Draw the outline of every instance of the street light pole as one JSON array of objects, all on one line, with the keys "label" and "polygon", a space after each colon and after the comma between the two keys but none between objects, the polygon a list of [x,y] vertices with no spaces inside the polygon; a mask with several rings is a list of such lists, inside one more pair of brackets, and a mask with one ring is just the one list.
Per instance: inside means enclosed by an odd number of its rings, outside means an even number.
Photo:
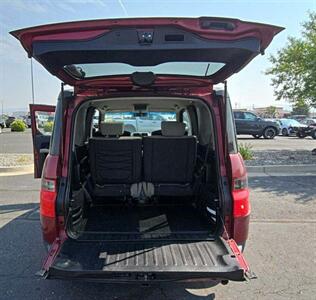
[{"label": "street light pole", "polygon": [[34,88],[33,73],[33,61],[31,57],[31,82],[32,96],[32,102],[34,105]]}]

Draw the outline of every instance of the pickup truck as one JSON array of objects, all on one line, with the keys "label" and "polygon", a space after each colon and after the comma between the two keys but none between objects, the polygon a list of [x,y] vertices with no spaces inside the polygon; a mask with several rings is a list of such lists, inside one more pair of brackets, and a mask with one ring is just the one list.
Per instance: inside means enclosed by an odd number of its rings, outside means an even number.
[{"label": "pickup truck", "polygon": [[161,130],[161,122],[163,121],[175,119],[175,115],[170,115],[163,116],[162,113],[154,112],[150,112],[143,116],[138,116],[135,114],[122,115],[116,114],[106,114],[105,119],[110,119],[114,121],[122,121],[124,124],[124,130],[133,133],[151,133],[152,131]]}]

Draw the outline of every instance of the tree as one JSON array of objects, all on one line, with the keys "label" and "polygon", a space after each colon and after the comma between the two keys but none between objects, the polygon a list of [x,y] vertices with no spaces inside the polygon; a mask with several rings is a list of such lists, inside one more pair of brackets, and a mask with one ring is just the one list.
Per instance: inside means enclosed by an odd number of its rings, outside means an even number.
[{"label": "tree", "polygon": [[288,100],[294,103],[304,103],[308,106],[316,107],[316,12],[309,12],[309,20],[303,24],[302,37],[300,38],[289,37],[287,45],[282,49],[278,51],[276,55],[269,56],[269,60],[274,65],[266,71],[266,74],[272,75],[272,83],[277,100],[284,99]]},{"label": "tree", "polygon": [[277,108],[274,106],[270,106],[266,108],[265,115],[270,118],[276,118],[278,115]]},{"label": "tree", "polygon": [[308,115],[309,113],[309,105],[307,105],[303,100],[299,100],[297,101],[296,101],[293,107],[292,115]]}]

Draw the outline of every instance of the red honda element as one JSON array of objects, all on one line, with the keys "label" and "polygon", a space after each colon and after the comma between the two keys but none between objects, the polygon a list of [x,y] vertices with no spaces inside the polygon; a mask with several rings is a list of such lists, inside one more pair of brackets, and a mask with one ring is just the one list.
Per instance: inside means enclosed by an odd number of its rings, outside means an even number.
[{"label": "red honda element", "polygon": [[[237,147],[231,104],[225,91],[216,91],[213,87],[241,69],[256,56],[263,53],[274,37],[282,28],[269,25],[244,22],[237,19],[204,17],[200,18],[148,18],[86,21],[47,25],[14,31],[10,33],[19,40],[27,53],[63,82],[57,106],[31,105],[35,168],[35,178],[41,177],[40,210],[43,237],[48,249],[48,254],[42,268],[42,275],[48,278],[71,278],[113,282],[150,282],[205,279],[242,281],[252,276],[242,253],[248,234],[250,208],[246,169]],[[54,126],[50,137],[51,114],[55,111]],[[129,130],[133,122],[142,130]],[[64,90],[64,84],[73,86],[73,91]]]}]

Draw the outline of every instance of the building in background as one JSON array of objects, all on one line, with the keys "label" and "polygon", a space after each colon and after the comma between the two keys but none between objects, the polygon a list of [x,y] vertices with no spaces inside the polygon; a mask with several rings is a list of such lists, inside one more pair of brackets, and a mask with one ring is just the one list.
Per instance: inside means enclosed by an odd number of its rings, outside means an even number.
[{"label": "building in background", "polygon": [[287,110],[286,110],[281,106],[266,106],[268,107],[263,107],[253,108],[253,111],[258,115],[261,117],[266,118],[286,118],[290,116],[291,114],[291,112]]}]

